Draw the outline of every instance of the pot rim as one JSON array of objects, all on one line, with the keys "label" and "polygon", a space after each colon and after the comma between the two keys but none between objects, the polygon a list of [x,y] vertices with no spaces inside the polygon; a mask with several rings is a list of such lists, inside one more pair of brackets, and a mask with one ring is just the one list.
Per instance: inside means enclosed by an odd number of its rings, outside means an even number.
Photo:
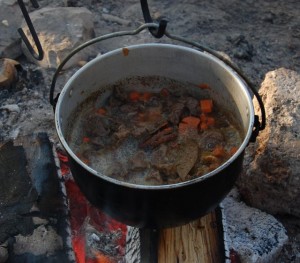
[{"label": "pot rim", "polygon": [[[116,49],[97,57],[90,61],[72,75],[63,88],[57,102],[55,112],[55,124],[57,133],[60,141],[70,157],[81,166],[93,175],[111,183],[124,187],[137,189],[158,190],[184,187],[193,184],[198,183],[211,177],[223,170],[236,160],[244,151],[250,140],[252,134],[254,123],[254,109],[251,97],[248,90],[247,85],[240,75],[232,68],[216,57],[211,54],[188,47],[173,44],[151,43],[145,44],[138,44]],[[213,171],[199,177],[186,181],[172,184],[160,185],[147,185],[135,184],[118,180],[104,174],[93,169],[79,159],[69,146],[64,137],[59,119],[60,113],[60,105],[62,104],[64,96],[66,96],[68,90],[72,85],[73,80],[77,78],[86,68],[91,67],[100,60],[115,54],[121,53],[124,48],[127,48],[131,50],[141,48],[146,48],[148,47],[163,47],[179,49],[199,55],[204,56],[218,64],[222,67],[238,82],[249,102],[249,125],[244,140],[236,152],[225,162]]]}]

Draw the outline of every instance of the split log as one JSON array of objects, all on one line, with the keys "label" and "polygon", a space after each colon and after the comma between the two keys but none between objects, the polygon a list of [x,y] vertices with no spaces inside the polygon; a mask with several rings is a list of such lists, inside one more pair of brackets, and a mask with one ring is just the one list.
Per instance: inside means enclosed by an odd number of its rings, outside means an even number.
[{"label": "split log", "polygon": [[160,236],[158,252],[158,263],[169,263],[178,262],[182,263],[195,262],[211,263],[216,262],[224,262],[224,253],[223,240],[221,232],[222,230],[216,212],[212,212],[202,218],[180,227],[172,228],[162,230]]},{"label": "split log", "polygon": [[125,261],[128,262],[141,263],[139,262],[148,263],[152,262],[165,263],[172,263],[176,262],[181,263],[201,262],[206,263],[221,262],[225,262],[225,254],[221,213],[218,208],[217,210],[210,213],[205,216],[185,225],[179,227],[163,229],[160,231],[158,239],[157,255],[148,255],[152,248],[143,248],[143,243],[145,238],[137,228],[130,227],[128,228],[126,249]]}]

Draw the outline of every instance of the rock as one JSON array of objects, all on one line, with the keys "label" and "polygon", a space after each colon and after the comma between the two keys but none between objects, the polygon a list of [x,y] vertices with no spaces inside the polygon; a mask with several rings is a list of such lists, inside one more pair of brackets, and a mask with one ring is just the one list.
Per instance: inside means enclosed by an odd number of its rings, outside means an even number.
[{"label": "rock", "polygon": [[[30,16],[44,51],[44,59],[40,61],[35,60],[29,52],[26,46],[22,42],[22,49],[27,58],[31,61],[45,68],[56,68],[69,53],[76,47],[88,40],[94,37],[93,15],[87,8],[67,7],[60,7],[54,8],[46,7],[30,13]],[[65,68],[76,65],[81,60],[87,60],[89,55],[87,49],[78,53],[68,62]],[[28,27],[25,24],[22,28],[29,39],[33,43]]]},{"label": "rock", "polygon": [[20,113],[20,109],[18,105],[16,104],[8,104],[10,105],[5,105],[1,107],[0,106],[0,110],[6,110],[10,112],[13,112]]},{"label": "rock", "polygon": [[7,244],[5,243],[1,245],[0,246],[0,263],[4,263],[7,262],[8,258],[8,253]]},{"label": "rock", "polygon": [[131,21],[123,19],[119,17],[108,14],[103,13],[102,15],[103,19],[107,21],[116,23],[122,25],[129,26],[131,23]]},{"label": "rock", "polygon": [[240,201],[237,189],[233,189],[221,204],[223,212],[223,224],[225,243],[229,247],[225,250],[235,251],[242,263],[268,263],[277,262],[276,259],[285,244],[289,240],[285,229],[282,224],[273,217],[273,216],[254,208],[248,206],[244,203]]},{"label": "rock", "polygon": [[233,52],[235,57],[237,58],[246,60],[251,61],[252,58],[254,54],[254,49],[252,45],[247,41],[244,35],[236,35],[238,36],[231,37],[227,37],[227,40],[233,44],[234,46]]},{"label": "rock", "polygon": [[52,255],[57,251],[62,249],[63,245],[63,240],[51,226],[47,226],[41,225],[34,230],[32,235],[25,236],[19,235],[16,236],[16,241],[14,245],[14,252],[18,255],[26,253],[31,253],[35,255],[45,255],[43,254]]},{"label": "rock", "polygon": [[[288,214],[300,217],[300,130],[300,74],[294,71],[282,68],[277,70],[267,73],[260,89],[260,93],[262,97],[266,110],[267,126],[260,134],[255,144],[251,144],[247,147],[245,157],[244,170],[238,180],[237,184],[243,198],[250,205],[272,214]],[[256,110],[258,113],[258,107],[256,101],[254,101]]]},{"label": "rock", "polygon": [[13,86],[14,86],[18,79],[18,76],[16,66],[17,66],[21,65],[16,61],[11,59],[5,58],[2,59],[0,59],[0,88],[7,88]]},{"label": "rock", "polygon": [[0,1],[0,34],[1,38],[0,45],[0,57],[5,57],[14,59],[22,54],[20,43],[20,36],[17,30],[20,26],[23,19],[21,12],[16,0],[7,0],[3,1]]}]

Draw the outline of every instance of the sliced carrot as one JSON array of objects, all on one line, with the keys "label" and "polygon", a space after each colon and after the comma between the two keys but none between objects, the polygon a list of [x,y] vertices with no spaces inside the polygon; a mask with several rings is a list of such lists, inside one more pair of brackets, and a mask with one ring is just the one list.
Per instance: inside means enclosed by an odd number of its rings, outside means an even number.
[{"label": "sliced carrot", "polygon": [[141,94],[139,92],[135,91],[131,91],[129,94],[129,99],[132,101],[138,101],[140,98]]},{"label": "sliced carrot", "polygon": [[210,128],[210,126],[214,126],[215,124],[215,119],[212,117],[207,117],[206,123]]},{"label": "sliced carrot", "polygon": [[213,108],[213,103],[211,99],[202,99],[204,100],[200,100],[200,108],[202,113],[211,113]]},{"label": "sliced carrot", "polygon": [[124,56],[128,56],[129,52],[129,49],[124,47],[122,50]]},{"label": "sliced carrot", "polygon": [[197,86],[201,89],[210,89],[210,88],[209,84],[205,83],[202,83]]},{"label": "sliced carrot", "polygon": [[192,116],[188,116],[184,118],[183,118],[181,122],[186,124],[191,128],[197,129],[199,124],[200,124],[200,119],[196,117]]},{"label": "sliced carrot", "polygon": [[83,142],[86,143],[90,142],[90,138],[88,137],[83,137]]},{"label": "sliced carrot", "polygon": [[212,153],[213,155],[214,156],[220,158],[225,157],[227,153],[226,152],[223,146],[219,145],[217,145],[214,149]]},{"label": "sliced carrot", "polygon": [[105,108],[102,107],[98,109],[97,112],[97,113],[101,115],[105,115],[107,111]]},{"label": "sliced carrot", "polygon": [[207,117],[206,114],[202,113],[201,112],[200,117],[201,122],[206,122],[207,121]]},{"label": "sliced carrot", "polygon": [[204,122],[200,124],[200,130],[207,130],[208,128],[208,126],[206,122]]},{"label": "sliced carrot", "polygon": [[145,102],[149,101],[153,95],[153,94],[149,92],[145,92],[140,96],[140,100],[144,101]]}]

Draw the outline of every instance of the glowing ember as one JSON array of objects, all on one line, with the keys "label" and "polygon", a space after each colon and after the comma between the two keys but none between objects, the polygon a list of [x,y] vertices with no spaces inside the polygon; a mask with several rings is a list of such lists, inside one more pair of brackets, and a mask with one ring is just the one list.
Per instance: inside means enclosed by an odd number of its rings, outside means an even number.
[{"label": "glowing ember", "polygon": [[91,205],[83,195],[78,187],[70,175],[70,171],[67,163],[69,158],[61,151],[58,151],[58,155],[61,165],[61,171],[64,178],[69,202],[70,216],[70,221],[72,232],[72,244],[76,257],[77,263],[113,263],[120,262],[124,255],[125,251],[127,226],[114,220],[95,207]]}]

